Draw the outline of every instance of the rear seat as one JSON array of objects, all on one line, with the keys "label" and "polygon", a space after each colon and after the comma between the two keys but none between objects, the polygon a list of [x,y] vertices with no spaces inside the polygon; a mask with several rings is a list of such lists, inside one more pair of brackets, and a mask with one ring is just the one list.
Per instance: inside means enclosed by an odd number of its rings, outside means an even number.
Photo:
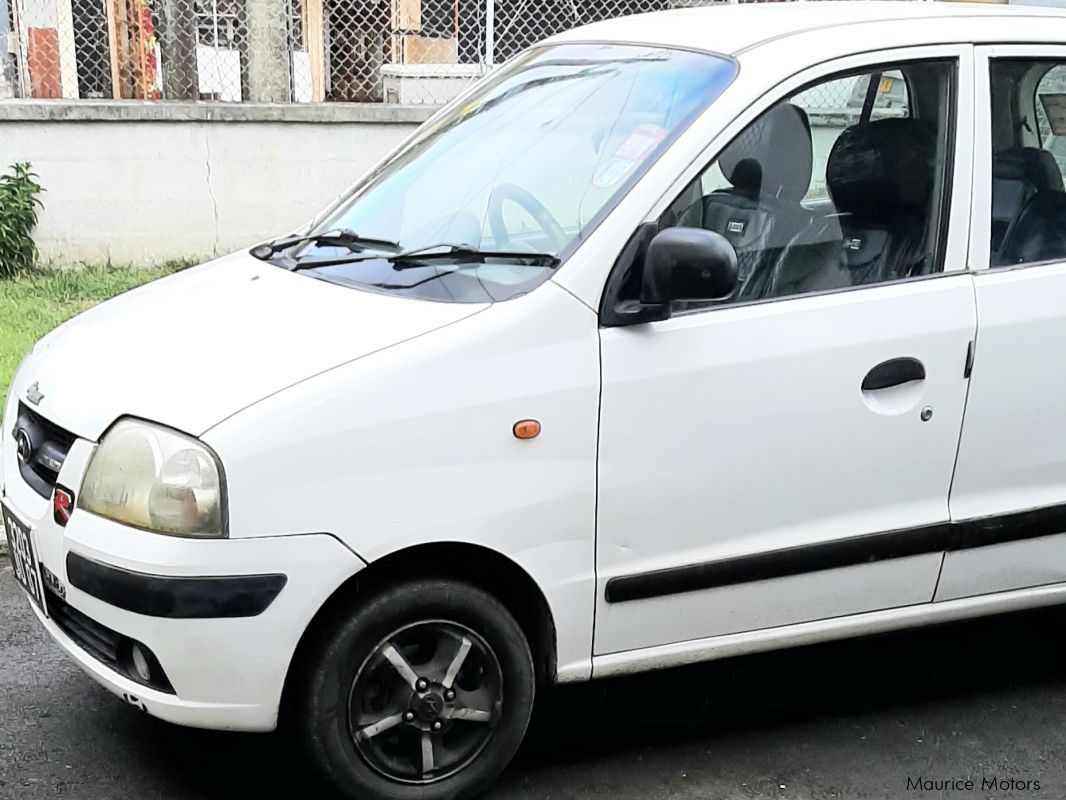
[{"label": "rear seat", "polygon": [[999,252],[995,255],[993,266],[1004,266],[1066,260],[1066,193],[1043,191],[1033,195],[1025,205],[1009,228]]},{"label": "rear seat", "polygon": [[1010,227],[1018,220],[1023,210],[1038,193],[1047,192],[1063,193],[1064,189],[1063,180],[1056,161],[1050,152],[1036,148],[1013,148],[996,154],[993,162],[992,207],[992,250],[994,267],[1012,263],[1008,254],[1001,252]]}]

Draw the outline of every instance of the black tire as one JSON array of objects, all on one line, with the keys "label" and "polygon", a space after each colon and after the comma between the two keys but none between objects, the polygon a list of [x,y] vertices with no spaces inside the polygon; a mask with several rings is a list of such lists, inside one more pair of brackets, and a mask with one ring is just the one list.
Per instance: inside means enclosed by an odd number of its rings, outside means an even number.
[{"label": "black tire", "polygon": [[[447,800],[470,797],[490,784],[509,763],[523,739],[533,707],[536,680],[531,652],[524,633],[503,604],[481,589],[457,580],[419,580],[402,583],[364,599],[350,617],[338,621],[312,658],[301,685],[294,693],[296,729],[314,764],[342,794],[355,800]],[[425,737],[430,737],[429,764],[443,752],[440,774],[408,775],[405,756],[413,740],[421,750],[411,755],[410,769],[417,772],[425,766]],[[411,687],[412,675],[396,668],[392,660],[397,652],[416,675],[421,665],[432,683],[424,694]],[[472,719],[485,712],[473,709],[457,710],[468,699],[472,705],[491,705],[492,722]],[[381,733],[365,734],[385,723],[364,724],[366,717],[376,714],[394,726]],[[446,684],[451,662],[459,658],[462,650],[462,669]],[[448,663],[442,678],[437,667],[443,660]],[[450,695],[444,711],[435,710]],[[423,654],[435,652],[432,661]],[[455,641],[454,654],[447,648]]]}]

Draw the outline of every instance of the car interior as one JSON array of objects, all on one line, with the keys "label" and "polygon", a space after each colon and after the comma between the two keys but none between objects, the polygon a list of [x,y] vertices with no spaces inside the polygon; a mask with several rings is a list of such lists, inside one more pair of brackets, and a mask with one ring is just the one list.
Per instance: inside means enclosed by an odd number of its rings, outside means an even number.
[{"label": "car interior", "polygon": [[1060,107],[1066,109],[1066,68],[1052,62],[1042,62],[1029,59],[999,59],[994,62],[991,73],[992,97],[993,153],[991,266],[999,267],[1066,259],[1066,192],[1061,164],[1049,148],[1065,133]]},{"label": "car interior", "polygon": [[802,204],[810,186],[813,167],[812,134],[808,116],[804,110],[789,102],[776,106],[741,134],[719,157],[718,165],[729,186],[712,192],[690,204],[674,224],[717,231],[731,241],[737,253],[741,293],[746,297],[761,296],[769,283],[777,257],[797,234],[811,225],[813,213]]},{"label": "car interior", "polygon": [[[944,62],[919,62],[836,77],[797,94],[772,108],[741,133],[663,215],[658,227],[697,226],[717,232],[731,241],[738,255],[739,285],[732,296],[716,303],[746,302],[923,276],[940,268],[941,223],[946,209],[952,130],[954,65]],[[685,304],[700,308],[710,303]]]}]

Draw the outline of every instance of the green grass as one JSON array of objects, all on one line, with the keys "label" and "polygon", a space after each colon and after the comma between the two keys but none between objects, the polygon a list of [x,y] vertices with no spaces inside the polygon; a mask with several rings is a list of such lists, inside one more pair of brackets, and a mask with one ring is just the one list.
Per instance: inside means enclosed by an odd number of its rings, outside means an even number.
[{"label": "green grass", "polygon": [[137,286],[189,266],[185,263],[174,263],[151,269],[100,267],[66,271],[43,270],[10,280],[0,280],[0,406],[7,394],[8,386],[17,365],[38,339],[64,321],[96,304]]}]

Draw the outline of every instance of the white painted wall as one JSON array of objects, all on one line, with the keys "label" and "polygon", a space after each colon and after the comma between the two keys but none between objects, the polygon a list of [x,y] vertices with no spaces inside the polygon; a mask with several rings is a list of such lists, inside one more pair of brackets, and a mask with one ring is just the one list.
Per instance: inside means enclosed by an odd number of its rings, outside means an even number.
[{"label": "white painted wall", "polygon": [[61,265],[80,263],[150,264],[173,258],[200,258],[231,251],[302,225],[417,128],[413,122],[107,121],[13,121],[0,119],[0,170],[17,161],[30,161],[46,190],[35,239],[45,260]]}]

